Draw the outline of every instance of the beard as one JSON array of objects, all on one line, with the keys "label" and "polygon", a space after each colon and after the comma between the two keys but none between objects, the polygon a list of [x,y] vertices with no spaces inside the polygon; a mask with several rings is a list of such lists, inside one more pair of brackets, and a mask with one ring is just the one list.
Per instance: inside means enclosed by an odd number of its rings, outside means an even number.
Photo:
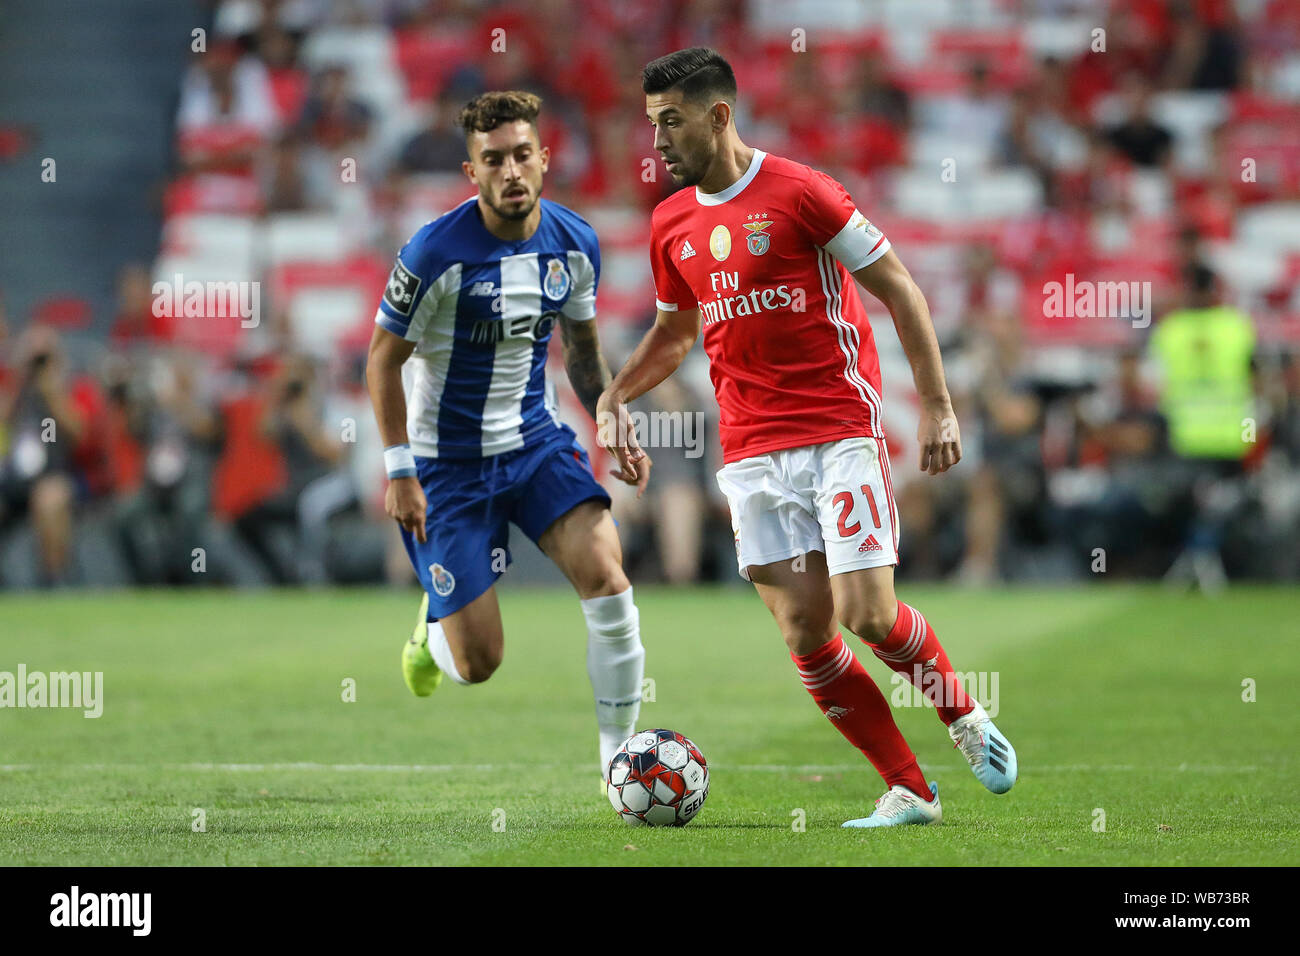
[{"label": "beard", "polygon": [[532,213],[541,195],[537,195],[529,202],[522,206],[512,207],[505,207],[485,198],[486,203],[498,216],[507,221],[520,221],[525,219]]},{"label": "beard", "polygon": [[677,166],[676,172],[669,172],[669,176],[678,187],[693,187],[698,185],[705,176],[712,161],[712,155],[703,150],[690,158],[679,152],[675,162]]},{"label": "beard", "polygon": [[698,185],[703,179],[703,171],[694,169],[682,169],[676,174],[670,173],[670,176],[679,187],[693,187]]}]

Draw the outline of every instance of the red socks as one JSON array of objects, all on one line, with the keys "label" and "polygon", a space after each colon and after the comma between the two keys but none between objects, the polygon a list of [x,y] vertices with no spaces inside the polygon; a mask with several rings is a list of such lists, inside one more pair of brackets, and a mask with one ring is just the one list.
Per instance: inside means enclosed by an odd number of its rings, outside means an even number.
[{"label": "red socks", "polygon": [[867,757],[889,786],[902,785],[925,799],[930,800],[929,788],[910,748],[895,724],[887,700],[839,634],[831,641],[809,655],[791,655],[805,686],[821,709],[843,735]]},{"label": "red socks", "polygon": [[879,644],[869,644],[876,656],[896,672],[904,675],[934,704],[941,720],[946,725],[972,711],[973,705],[954,673],[948,658],[929,623],[916,609],[899,601],[897,619],[884,641]]}]

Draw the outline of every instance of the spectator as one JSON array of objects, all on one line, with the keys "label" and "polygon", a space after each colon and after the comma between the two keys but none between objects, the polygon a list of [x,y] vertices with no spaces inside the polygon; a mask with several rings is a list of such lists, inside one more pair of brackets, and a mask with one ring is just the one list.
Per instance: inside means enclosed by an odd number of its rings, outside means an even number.
[{"label": "spectator", "polygon": [[0,464],[0,526],[29,514],[37,545],[40,583],[51,586],[67,583],[73,560],[72,539],[73,511],[77,496],[75,465],[76,446],[85,433],[85,416],[75,405],[67,379],[64,356],[57,336],[49,326],[31,325],[17,342],[17,381],[9,394],[0,398],[0,417],[10,441]]},{"label": "spectator", "polygon": [[366,138],[371,124],[371,111],[365,104],[350,95],[348,87],[348,72],[344,66],[329,66],[317,76],[314,90],[304,106],[296,128],[297,135],[310,145],[328,151],[334,151],[351,146]]},{"label": "spectator", "polygon": [[465,134],[456,122],[461,108],[470,97],[455,89],[450,89],[441,94],[430,113],[427,125],[407,141],[402,148],[397,161],[398,170],[405,173],[459,173],[466,158]]},{"label": "spectator", "polygon": [[1221,588],[1225,574],[1219,551],[1228,514],[1221,491],[1243,472],[1243,461],[1254,440],[1249,435],[1249,423],[1257,420],[1254,409],[1252,368],[1255,334],[1250,317],[1220,302],[1217,277],[1208,267],[1196,263],[1185,271],[1186,306],[1161,318],[1151,337],[1151,354],[1162,375],[1161,409],[1169,424],[1169,441],[1174,454],[1182,459],[1193,508],[1187,545],[1169,573],[1175,577],[1189,576],[1206,590]]},{"label": "spectator", "polygon": [[268,213],[289,212],[304,212],[322,209],[325,204],[315,191],[304,174],[301,145],[295,138],[285,137],[276,144],[271,153],[269,174],[264,189],[265,209]]},{"label": "spectator", "polygon": [[173,340],[175,319],[171,314],[156,315],[153,306],[152,284],[149,270],[143,264],[132,263],[123,267],[118,276],[118,310],[109,333],[109,339],[115,345],[121,347],[162,345]]},{"label": "spectator", "polygon": [[1153,119],[1150,114],[1151,100],[1151,88],[1139,74],[1131,73],[1125,79],[1125,95],[1129,113],[1123,122],[1106,130],[1105,135],[1110,145],[1136,165],[1151,168],[1168,166],[1174,141],[1172,133]]},{"label": "spectator", "polygon": [[1243,55],[1234,12],[1230,3],[1207,4],[1211,15],[1199,14],[1188,0],[1180,0],[1170,6],[1174,26],[1170,60],[1165,72],[1165,86],[1173,88],[1228,91],[1239,86]]},{"label": "spectator", "polygon": [[925,125],[953,141],[977,149],[982,156],[991,157],[995,155],[998,144],[1004,136],[1011,113],[1006,98],[995,91],[991,85],[989,65],[982,60],[975,60],[968,69],[966,87],[960,94],[931,100],[923,109],[926,120]]},{"label": "spectator", "polygon": [[113,499],[111,522],[134,582],[144,584],[181,583],[191,579],[192,548],[203,539],[210,501],[209,486],[212,456],[220,430],[206,395],[201,394],[193,360],[179,355],[172,357],[157,356],[152,363],[155,373],[143,376],[140,364],[114,357],[106,368],[106,447],[111,467]]},{"label": "spectator", "polygon": [[[300,537],[304,512],[315,535],[312,543],[319,549],[323,546],[323,535],[320,531],[329,513],[337,507],[337,493],[323,490],[319,483],[344,463],[343,443],[324,428],[315,366],[304,356],[292,356],[285,361],[269,383],[271,398],[265,409],[261,424],[262,434],[276,443],[285,464],[287,480],[283,491],[261,509],[264,515],[272,514],[292,527],[296,539]],[[325,579],[319,550],[306,560],[303,548],[295,548],[295,564],[288,576],[294,581]],[[310,497],[304,494],[313,485],[317,489]],[[346,474],[342,473],[341,481],[346,482]]]}]

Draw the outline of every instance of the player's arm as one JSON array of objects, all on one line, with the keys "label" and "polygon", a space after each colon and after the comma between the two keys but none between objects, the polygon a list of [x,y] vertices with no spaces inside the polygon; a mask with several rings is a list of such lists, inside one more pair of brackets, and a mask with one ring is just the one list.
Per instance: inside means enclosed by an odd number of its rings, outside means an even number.
[{"label": "player's arm", "polygon": [[662,382],[678,368],[700,334],[700,314],[698,308],[686,310],[658,310],[655,323],[599,398],[596,418],[599,428],[599,442],[615,455],[624,475],[634,475],[640,463],[648,460],[631,429],[626,405]]},{"label": "player's arm", "polygon": [[[388,449],[409,444],[406,426],[407,409],[401,377],[401,367],[413,352],[415,344],[376,325],[369,348],[366,371],[367,385],[384,448]],[[425,527],[427,502],[418,478],[413,475],[390,478],[385,497],[385,511],[422,543],[426,542]]]},{"label": "player's arm", "polygon": [[612,377],[607,363],[601,351],[595,322],[591,320],[574,320],[562,314],[559,319],[565,367],[570,383],[583,406],[594,419],[600,395],[610,383]]},{"label": "player's arm", "polygon": [[918,434],[920,449],[920,469],[932,475],[945,471],[961,459],[960,435],[946,382],[939,348],[927,304],[922,293],[895,252],[891,249],[872,263],[854,272],[855,279],[886,306],[892,317],[898,336],[911,367],[922,411]]},{"label": "player's arm", "polygon": [[[594,320],[576,320],[562,314],[560,320],[565,367],[570,383],[583,406],[599,425],[599,400],[611,381],[611,373],[600,348],[598,334]],[[647,455],[635,470],[629,470],[620,462],[620,469],[609,472],[615,477],[638,488],[638,498],[643,494],[649,476],[651,461]]]}]

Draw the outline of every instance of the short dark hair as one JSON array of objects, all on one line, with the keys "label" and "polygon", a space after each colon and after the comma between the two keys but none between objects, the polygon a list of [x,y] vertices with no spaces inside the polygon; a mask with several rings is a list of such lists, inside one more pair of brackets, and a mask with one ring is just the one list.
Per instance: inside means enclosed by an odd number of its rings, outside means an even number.
[{"label": "short dark hair", "polygon": [[1195,292],[1201,294],[1209,294],[1215,291],[1217,281],[1217,277],[1214,271],[1202,262],[1193,262],[1185,266],[1183,276],[1185,283]]},{"label": "short dark hair", "polygon": [[526,91],[511,90],[487,92],[472,99],[459,113],[458,121],[467,138],[474,132],[489,132],[506,122],[527,121],[535,127],[542,100],[535,94]]},{"label": "short dark hair", "polygon": [[734,106],[737,94],[737,83],[731,65],[712,48],[696,47],[677,51],[654,60],[645,66],[642,76],[643,93],[661,93],[678,87],[686,99],[722,98]]}]

